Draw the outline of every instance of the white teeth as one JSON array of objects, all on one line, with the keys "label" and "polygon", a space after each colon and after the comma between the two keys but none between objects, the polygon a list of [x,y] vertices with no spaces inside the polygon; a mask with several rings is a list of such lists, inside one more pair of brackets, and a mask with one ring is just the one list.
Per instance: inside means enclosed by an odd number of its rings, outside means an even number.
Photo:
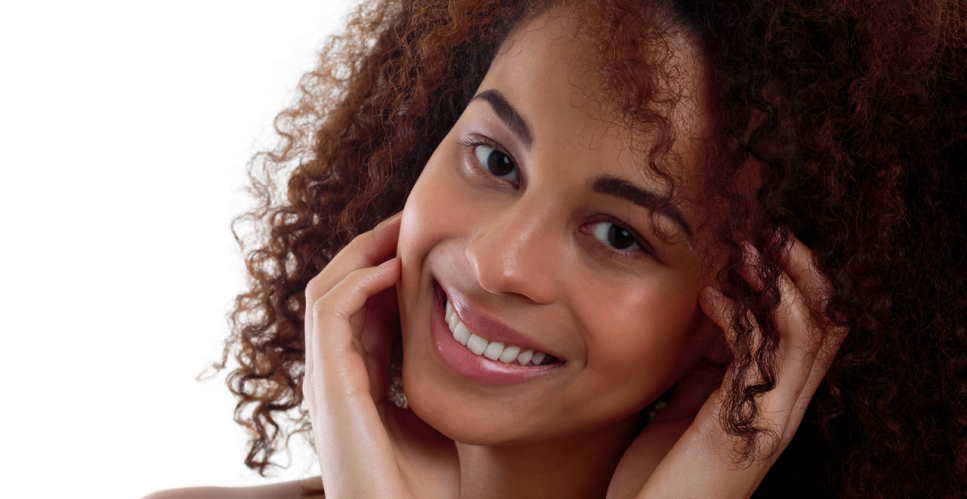
[{"label": "white teeth", "polygon": [[491,360],[497,360],[500,356],[504,349],[504,344],[500,342],[490,342],[487,346],[483,354],[483,355]]},{"label": "white teeth", "polygon": [[451,309],[449,321],[447,321],[454,339],[462,345],[466,346],[471,336],[471,334],[467,328],[459,320],[456,314]]},{"label": "white teeth", "polygon": [[545,359],[545,354],[541,352],[536,352],[531,360],[532,365],[533,364],[538,365]]},{"label": "white teeth", "polygon": [[445,319],[454,338],[460,344],[465,346],[476,355],[482,355],[493,361],[499,360],[505,363],[511,363],[515,362],[521,365],[540,365],[547,355],[540,352],[535,352],[529,349],[521,351],[520,347],[513,345],[508,346],[500,342],[489,342],[485,339],[470,332],[460,320],[448,300],[445,307]]},{"label": "white teeth", "polygon": [[458,318],[452,308],[448,306],[447,311],[446,322],[450,325],[451,329],[456,326],[456,322]]},{"label": "white teeth", "polygon": [[471,334],[467,328],[461,323],[457,322],[456,327],[451,327],[451,331],[453,336],[456,341],[462,345],[466,346],[471,336]]},{"label": "white teeth", "polygon": [[517,358],[520,348],[516,346],[510,346],[505,348],[501,354],[500,353],[499,360],[505,363],[509,363],[513,361]]},{"label": "white teeth", "polygon": [[466,345],[468,349],[472,352],[477,355],[481,355],[487,347],[488,342],[484,339],[472,333]]}]

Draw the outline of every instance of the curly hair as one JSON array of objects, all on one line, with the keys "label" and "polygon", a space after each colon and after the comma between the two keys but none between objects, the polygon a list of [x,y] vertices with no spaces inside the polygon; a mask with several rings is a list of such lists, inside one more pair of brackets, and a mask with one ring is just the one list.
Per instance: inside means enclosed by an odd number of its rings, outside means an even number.
[{"label": "curly hair", "polygon": [[[675,139],[667,115],[676,102],[661,93],[661,45],[646,7],[655,6],[694,36],[704,53],[716,135],[704,153],[709,199],[727,212],[713,232],[728,251],[728,262],[715,277],[722,292],[734,300],[737,376],[725,392],[722,428],[746,441],[741,460],[769,454],[767,429],[755,426],[758,399],[776,385],[778,332],[770,317],[779,300],[780,251],[792,233],[809,246],[834,289],[825,311],[832,321],[851,330],[809,406],[796,435],[760,485],[753,497],[791,496],[790,490],[812,497],[958,497],[967,488],[965,278],[963,202],[956,186],[965,184],[967,71],[967,9],[963,0],[858,1],[565,2],[581,12],[582,32],[601,56],[593,70],[630,127],[654,132],[645,163],[675,187],[663,161]],[[238,365],[225,380],[238,399],[234,419],[253,434],[244,464],[264,475],[280,442],[280,417],[287,416],[285,447],[292,435],[311,430],[303,398],[305,286],[351,239],[401,208],[428,158],[462,112],[486,72],[496,50],[514,26],[560,2],[453,0],[379,0],[357,6],[344,32],[328,39],[315,68],[301,77],[299,99],[275,118],[278,146],[251,158],[248,174],[258,205],[232,221],[232,231],[245,256],[250,288],[236,297],[219,371],[233,352]],[[762,251],[763,292],[752,289],[740,275],[741,241],[748,239]],[[752,197],[744,195],[736,180],[756,164],[761,180]],[[761,326],[765,342],[754,350],[749,311]],[[254,227],[254,240],[242,241],[235,227],[244,221]],[[759,383],[744,386],[741,374],[753,370]],[[279,178],[287,178],[285,194],[276,191]]]}]

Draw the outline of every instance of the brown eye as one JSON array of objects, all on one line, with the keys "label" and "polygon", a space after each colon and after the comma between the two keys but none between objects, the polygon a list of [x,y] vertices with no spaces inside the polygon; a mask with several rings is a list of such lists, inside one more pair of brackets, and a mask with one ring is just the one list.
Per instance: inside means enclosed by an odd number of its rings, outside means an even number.
[{"label": "brown eye", "polygon": [[612,222],[603,221],[601,222],[595,222],[591,231],[595,238],[618,251],[622,253],[631,252],[627,251],[629,247],[633,250],[635,246],[640,247],[638,240],[632,232]]},{"label": "brown eye", "polygon": [[[489,173],[497,177],[501,177],[513,173],[516,167],[509,155],[497,149],[484,144],[477,144],[473,146],[474,148],[474,154],[479,163],[486,168]],[[512,182],[516,184],[518,179],[513,179]]]}]

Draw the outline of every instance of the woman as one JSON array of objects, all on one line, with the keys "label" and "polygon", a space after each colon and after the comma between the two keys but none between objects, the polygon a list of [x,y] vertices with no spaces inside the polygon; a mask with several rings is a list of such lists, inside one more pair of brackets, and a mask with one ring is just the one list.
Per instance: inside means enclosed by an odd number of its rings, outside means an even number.
[{"label": "woman", "polygon": [[[288,178],[286,200],[273,205],[270,182],[254,182],[264,205],[247,216],[268,223],[268,240],[247,257],[254,288],[236,301],[235,332],[226,346],[241,363],[228,382],[240,399],[235,418],[256,433],[246,464],[264,474],[279,441],[278,416],[298,408],[302,432],[312,432],[322,477],[248,491],[255,497],[306,497],[325,489],[327,497],[956,497],[963,490],[965,477],[963,278],[961,207],[952,187],[964,180],[956,166],[964,155],[964,8],[951,3],[757,2],[746,7],[712,2],[427,2],[378,2],[358,10],[345,36],[332,39],[317,69],[304,77],[300,103],[279,115],[280,149],[260,157],[270,166],[298,165]],[[219,491],[195,489],[164,497],[215,496]]]}]

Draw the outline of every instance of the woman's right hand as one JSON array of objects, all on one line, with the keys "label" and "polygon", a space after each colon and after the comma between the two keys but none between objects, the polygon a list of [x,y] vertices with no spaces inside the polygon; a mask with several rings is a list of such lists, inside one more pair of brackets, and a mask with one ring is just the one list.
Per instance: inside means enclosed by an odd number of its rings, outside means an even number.
[{"label": "woman's right hand", "polygon": [[401,275],[401,262],[395,255],[402,213],[397,213],[371,230],[356,237],[334,257],[324,269],[308,283],[306,290],[304,397],[308,404],[314,442],[320,461],[322,483],[328,498],[449,498],[458,496],[458,469],[454,443],[427,425],[409,410],[399,409],[388,398],[390,345],[399,333],[399,313],[394,287]]}]

